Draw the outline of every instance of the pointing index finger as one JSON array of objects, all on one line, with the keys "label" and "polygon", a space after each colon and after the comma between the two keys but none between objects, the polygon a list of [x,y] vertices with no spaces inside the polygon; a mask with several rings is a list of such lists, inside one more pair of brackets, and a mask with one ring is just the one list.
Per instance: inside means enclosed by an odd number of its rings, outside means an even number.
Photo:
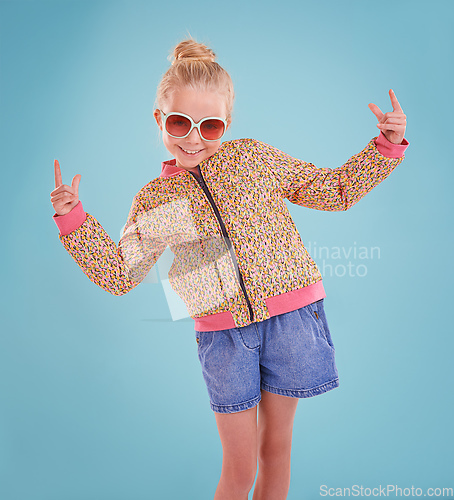
[{"label": "pointing index finger", "polygon": [[396,111],[403,112],[402,108],[401,107],[393,90],[391,88],[389,92],[389,93],[391,100],[391,102],[393,107],[393,111]]},{"label": "pointing index finger", "polygon": [[61,184],[62,186],[62,179],[61,172],[58,160],[54,160],[54,165],[55,183],[55,187],[58,188]]}]

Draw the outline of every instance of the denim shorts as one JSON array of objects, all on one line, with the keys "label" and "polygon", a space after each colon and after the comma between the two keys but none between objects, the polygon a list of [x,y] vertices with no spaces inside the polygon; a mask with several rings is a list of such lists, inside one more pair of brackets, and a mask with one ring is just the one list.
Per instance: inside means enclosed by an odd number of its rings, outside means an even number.
[{"label": "denim shorts", "polygon": [[203,332],[195,331],[199,360],[201,364],[203,377],[207,386],[211,409],[219,413],[235,413],[249,409],[257,405],[261,399],[261,389],[277,394],[291,397],[304,398],[321,394],[339,386],[338,374],[335,362],[335,351],[324,310],[324,298],[291,312],[281,314],[245,327]]}]

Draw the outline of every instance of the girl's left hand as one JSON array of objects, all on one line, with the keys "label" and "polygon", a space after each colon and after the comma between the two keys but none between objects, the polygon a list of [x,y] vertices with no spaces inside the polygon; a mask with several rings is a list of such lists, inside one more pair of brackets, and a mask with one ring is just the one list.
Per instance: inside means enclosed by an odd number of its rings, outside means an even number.
[{"label": "girl's left hand", "polygon": [[383,114],[379,107],[371,102],[368,106],[377,118],[379,122],[377,126],[389,142],[396,144],[401,144],[404,137],[406,126],[406,117],[392,89],[389,92],[393,109],[393,111]]}]

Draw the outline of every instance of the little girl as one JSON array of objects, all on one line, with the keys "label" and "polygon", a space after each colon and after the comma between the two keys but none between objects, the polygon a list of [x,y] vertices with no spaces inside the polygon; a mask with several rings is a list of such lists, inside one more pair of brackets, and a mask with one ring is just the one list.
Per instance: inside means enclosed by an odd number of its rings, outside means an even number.
[{"label": "little girl", "polygon": [[252,500],[285,500],[289,489],[292,430],[298,399],[324,393],[339,386],[334,347],[324,310],[325,293],[320,272],[304,245],[284,200],[310,208],[334,211],[347,210],[387,177],[402,162],[408,142],[404,137],[406,118],[392,90],[390,94],[393,111],[383,114],[375,104],[368,105],[379,121],[380,134],[342,166],[334,169],[320,168],[292,157],[271,146],[254,139],[220,141],[231,124],[234,93],[230,76],[215,60],[215,54],[206,46],[189,39],[175,46],[173,62],[158,87],[155,116],[165,146],[173,158],[162,163],[161,174],[143,187],[134,198],[122,236],[117,246],[94,217],[84,211],[78,197],[80,174],[74,176],[71,186],[63,185],[59,164],[54,162],[56,189],[50,193],[61,242],[90,280],[114,295],[126,294],[143,280],[168,245],[175,256],[169,272],[170,285],[184,301],[195,324],[195,335],[199,358],[223,448],[222,472],[214,499],[246,500],[260,466]]}]

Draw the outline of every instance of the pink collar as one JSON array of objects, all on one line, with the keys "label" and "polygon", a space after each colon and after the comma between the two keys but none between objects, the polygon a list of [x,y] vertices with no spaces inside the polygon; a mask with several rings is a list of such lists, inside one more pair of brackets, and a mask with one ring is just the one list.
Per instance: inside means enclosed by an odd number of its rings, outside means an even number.
[{"label": "pink collar", "polygon": [[160,176],[161,177],[165,178],[174,176],[180,174],[181,172],[188,171],[193,171],[197,176],[198,174],[198,169],[196,166],[195,168],[191,170],[187,170],[176,166],[176,159],[173,159],[162,162],[162,170]]}]

